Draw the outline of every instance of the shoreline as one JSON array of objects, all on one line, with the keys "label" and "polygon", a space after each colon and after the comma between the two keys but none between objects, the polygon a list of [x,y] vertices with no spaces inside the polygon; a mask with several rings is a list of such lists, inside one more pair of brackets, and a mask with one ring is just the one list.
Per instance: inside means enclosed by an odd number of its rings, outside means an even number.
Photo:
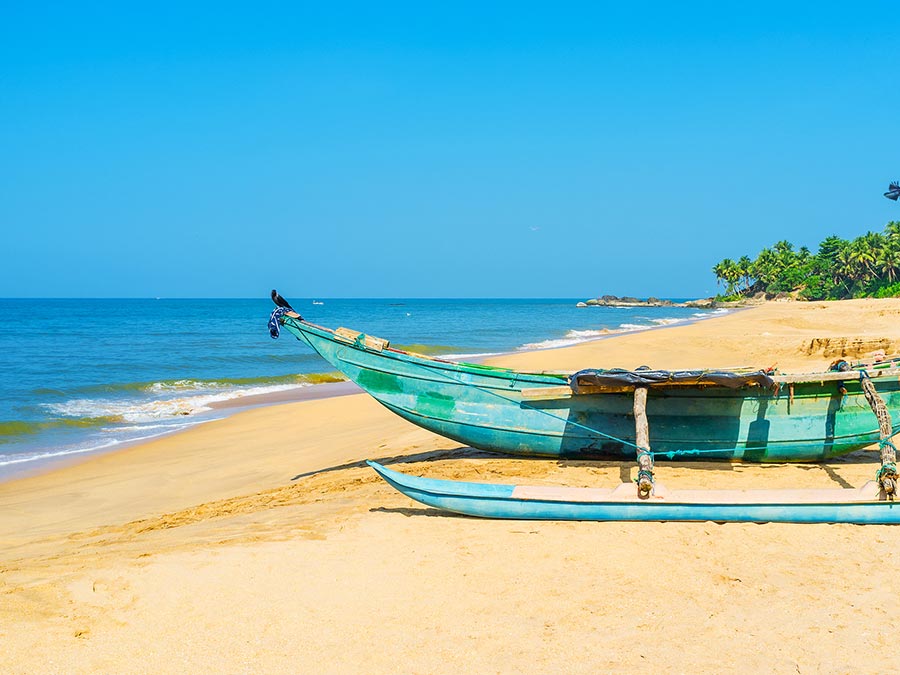
[{"label": "shoreline", "polygon": [[223,411],[221,415],[213,415],[208,413],[190,424],[186,424],[158,434],[113,443],[108,446],[85,449],[0,467],[0,485],[8,482],[39,475],[68,467],[101,456],[153,442],[159,439],[186,433],[199,426],[216,422],[246,410],[267,406],[315,400],[362,393],[358,386],[349,381],[342,381],[295,387],[291,389],[244,396],[209,403],[209,408],[213,411]]},{"label": "shoreline", "polygon": [[[167,431],[117,442],[102,446],[74,450],[45,457],[40,457],[0,467],[0,484],[64,468],[83,461],[88,461],[93,457],[105,455],[170,436],[185,433],[196,427],[229,417],[242,411],[262,406],[275,405],[348,395],[363,392],[355,383],[346,381],[303,385],[277,391],[234,397],[206,404],[209,410],[188,421],[182,426],[175,426]],[[455,361],[464,360],[471,363],[480,363],[513,355],[557,350],[626,335],[675,327],[727,316],[732,313],[749,307],[729,308],[722,312],[710,310],[704,316],[676,319],[671,323],[654,324],[635,328],[602,329],[608,332],[594,336],[576,339],[572,344],[538,346],[465,357],[447,359]],[[53,453],[53,445],[35,451]],[[564,338],[549,339],[542,342],[565,342]],[[329,373],[334,371],[330,365],[323,363]]]}]

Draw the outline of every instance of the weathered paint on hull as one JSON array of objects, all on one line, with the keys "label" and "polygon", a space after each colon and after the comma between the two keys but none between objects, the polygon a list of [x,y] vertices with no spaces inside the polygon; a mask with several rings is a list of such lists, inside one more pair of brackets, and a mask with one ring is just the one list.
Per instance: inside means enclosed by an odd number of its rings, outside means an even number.
[{"label": "weathered paint on hull", "polygon": [[[569,494],[585,494],[587,498],[562,500],[518,498],[515,493],[523,489],[518,486],[419,478],[391,470],[372,461],[367,463],[390,485],[408,497],[425,505],[463,515],[501,519],[541,520],[624,521],[685,521],[891,524],[900,524],[900,502],[886,501],[845,501],[798,503],[784,502],[751,502],[743,503],[639,501],[600,501],[587,497],[591,489],[569,489]],[[836,494],[849,492],[845,490],[830,490]]]},{"label": "weathered paint on hull", "polygon": [[[613,458],[634,458],[634,423],[631,393],[581,395],[549,400],[528,400],[522,396],[523,389],[564,385],[565,377],[549,374],[532,374],[471,364],[437,361],[394,350],[379,351],[336,339],[332,331],[287,318],[285,327],[393,412],[426,429],[480,449],[520,455]],[[655,453],[666,453],[669,459],[713,459],[764,462],[798,462],[822,460],[854,451],[878,441],[878,424],[855,379],[846,380],[844,395],[837,382],[795,384],[793,394],[784,386],[778,393],[752,386],[736,390],[716,387],[650,390],[647,408],[650,421],[650,444]],[[874,382],[890,411],[900,409],[900,382],[888,378]]]}]

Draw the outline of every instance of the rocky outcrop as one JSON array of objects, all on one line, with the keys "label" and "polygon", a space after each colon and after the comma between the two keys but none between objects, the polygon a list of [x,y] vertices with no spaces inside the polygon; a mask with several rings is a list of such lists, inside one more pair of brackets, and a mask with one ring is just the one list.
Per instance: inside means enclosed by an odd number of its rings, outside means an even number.
[{"label": "rocky outcrop", "polygon": [[639,299],[634,297],[626,296],[621,297],[612,295],[605,295],[598,298],[589,299],[577,306],[597,306],[620,307],[668,306],[676,306],[676,304],[668,300],[660,300],[656,298]]},{"label": "rocky outcrop", "polygon": [[677,303],[670,300],[651,297],[644,299],[628,296],[605,295],[600,297],[589,299],[585,301],[577,303],[578,307],[598,306],[613,307],[694,307],[707,308],[715,306],[715,301],[711,298]]},{"label": "rocky outcrop", "polygon": [[582,302],[578,302],[576,306],[581,307],[599,306],[606,307],[675,307],[708,309],[745,307],[760,304],[765,301],[765,298],[749,298],[736,302],[723,302],[717,301],[713,298],[705,298],[683,302],[674,302],[670,300],[653,297],[643,299],[627,296],[606,295],[596,298],[588,299]]}]

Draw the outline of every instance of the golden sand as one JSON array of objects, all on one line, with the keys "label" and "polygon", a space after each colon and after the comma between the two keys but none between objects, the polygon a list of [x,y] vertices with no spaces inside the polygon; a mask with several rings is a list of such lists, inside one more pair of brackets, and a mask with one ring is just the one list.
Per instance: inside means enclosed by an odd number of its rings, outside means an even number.
[{"label": "golden sand", "polygon": [[[360,462],[369,457],[409,473],[483,481],[612,486],[635,476],[633,465],[505,458],[477,452],[408,424],[362,394],[254,409],[178,434],[33,477],[0,484],[0,673],[488,673],[705,672],[893,672],[895,628],[892,574],[900,562],[900,530],[884,526],[684,523],[603,523],[487,521],[441,514],[396,494]],[[626,335],[563,349],[503,356],[493,362],[529,370],[648,365],[663,368],[778,365],[783,371],[821,370],[836,358],[863,356],[875,349],[900,352],[900,300],[867,300],[836,303],[773,303],[694,324]],[[863,451],[826,465],[658,464],[658,478],[671,487],[857,487],[874,476],[877,455]]]}]

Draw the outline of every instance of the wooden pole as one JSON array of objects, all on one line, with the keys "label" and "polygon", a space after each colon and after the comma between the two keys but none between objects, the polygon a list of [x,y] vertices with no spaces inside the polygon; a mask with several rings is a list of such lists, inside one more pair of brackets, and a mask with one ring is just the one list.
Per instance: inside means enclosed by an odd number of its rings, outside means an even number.
[{"label": "wooden pole", "polygon": [[645,499],[649,497],[653,489],[653,475],[654,461],[653,456],[650,452],[649,425],[646,411],[648,387],[635,387],[633,411],[634,411],[637,452],[637,460],[639,469],[637,482],[639,498]]},{"label": "wooden pole", "polygon": [[861,378],[861,385],[863,392],[879,423],[880,441],[880,451],[882,466],[877,475],[877,480],[888,498],[893,498],[897,491],[898,476],[896,471],[897,453],[890,440],[892,433],[892,423],[889,412],[884,402],[879,395],[869,376],[864,374]]}]

